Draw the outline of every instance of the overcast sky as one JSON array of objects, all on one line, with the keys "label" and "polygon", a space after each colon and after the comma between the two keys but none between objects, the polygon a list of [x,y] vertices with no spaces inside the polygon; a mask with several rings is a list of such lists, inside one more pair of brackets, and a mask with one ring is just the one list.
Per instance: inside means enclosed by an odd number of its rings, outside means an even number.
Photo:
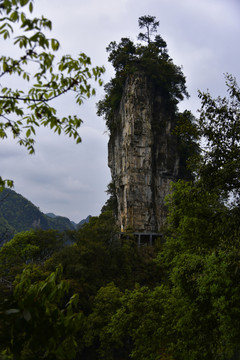
[{"label": "overcast sky", "polygon": [[[183,67],[183,72],[187,79],[187,87],[191,97],[180,104],[180,110],[189,109],[195,114],[200,105],[197,93],[199,89],[203,91],[209,90],[213,96],[226,95],[226,89],[223,74],[227,72],[233,74],[240,84],[240,50],[239,46],[240,30],[240,0],[234,0],[67,0],[35,0],[35,15],[44,15],[53,21],[52,37],[57,38],[61,44],[61,52],[76,55],[82,51],[90,56],[94,65],[103,65],[107,68],[104,77],[105,84],[115,74],[107,59],[106,46],[112,41],[120,41],[121,37],[129,37],[135,41],[138,33],[138,17],[145,15],[154,15],[160,22],[159,32],[168,45],[169,53],[175,64]],[[64,136],[58,136],[45,129],[37,131],[36,154],[30,157],[26,150],[20,147],[10,138],[0,143],[0,170],[2,178],[12,178],[15,183],[14,190],[26,197],[44,212],[53,212],[58,215],[65,216],[77,222],[89,215],[98,215],[107,198],[105,191],[110,179],[110,172],[107,165],[107,147],[108,137],[103,119],[96,116],[96,102],[103,97],[103,89],[97,87],[97,95],[79,107],[75,105],[73,100],[67,96],[57,105],[63,113],[77,113],[84,121],[81,130],[82,143],[75,145],[74,141]]]}]

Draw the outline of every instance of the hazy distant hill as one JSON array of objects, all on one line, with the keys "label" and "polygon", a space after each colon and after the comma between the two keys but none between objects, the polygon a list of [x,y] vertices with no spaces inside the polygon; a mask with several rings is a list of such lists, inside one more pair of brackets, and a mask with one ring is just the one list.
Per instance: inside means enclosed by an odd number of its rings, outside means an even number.
[{"label": "hazy distant hill", "polygon": [[[90,216],[86,216],[88,217],[84,219],[79,222],[78,224],[73,221],[70,221],[74,228],[74,229],[78,229],[82,227],[85,223],[88,223],[91,217],[91,215],[88,215]],[[53,220],[57,222],[59,218],[62,219],[67,219],[69,218],[65,218],[61,216],[56,215],[53,213],[46,213],[45,215],[48,217],[52,218],[50,219],[54,219],[56,220]]]},{"label": "hazy distant hill", "polygon": [[91,217],[91,215],[90,215],[85,219],[81,220],[77,225],[76,223],[76,228],[78,229],[82,227],[85,223],[88,223]]},{"label": "hazy distant hill", "polygon": [[[45,230],[50,229],[55,229],[60,231],[69,230],[73,230],[77,228],[78,224],[71,222],[68,218],[56,215],[52,213],[45,214],[40,211],[38,207],[33,204],[28,200],[21,195],[10,189],[6,189],[0,193],[0,242],[8,240],[12,238],[13,234],[17,232],[24,231],[34,228],[40,228]],[[82,220],[85,222],[87,220]]]}]

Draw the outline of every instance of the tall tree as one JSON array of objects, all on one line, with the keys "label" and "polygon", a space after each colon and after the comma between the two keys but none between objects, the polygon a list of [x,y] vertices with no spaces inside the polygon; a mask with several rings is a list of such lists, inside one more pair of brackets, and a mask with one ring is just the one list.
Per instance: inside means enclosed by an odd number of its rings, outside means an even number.
[{"label": "tall tree", "polygon": [[218,190],[224,198],[232,200],[235,204],[240,202],[240,113],[240,89],[234,77],[227,73],[225,76],[228,94],[228,97],[219,97],[215,99],[209,93],[199,92],[199,96],[202,102],[202,106],[200,110],[199,133],[205,140],[205,146],[203,149],[203,157],[199,164],[199,175],[203,180],[204,184],[209,188]]},{"label": "tall tree", "polygon": [[150,45],[152,33],[153,34],[157,32],[157,28],[159,25],[159,21],[155,21],[156,18],[157,17],[148,15],[149,16],[144,16],[140,17],[138,21],[139,27],[140,29],[145,28],[146,28],[146,33],[139,33],[138,38],[140,40],[146,41]]}]

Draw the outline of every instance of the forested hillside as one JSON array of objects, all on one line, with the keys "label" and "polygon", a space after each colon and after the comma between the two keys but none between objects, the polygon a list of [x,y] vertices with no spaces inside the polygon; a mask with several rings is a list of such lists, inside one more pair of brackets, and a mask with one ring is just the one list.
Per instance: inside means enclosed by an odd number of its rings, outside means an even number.
[{"label": "forested hillside", "polygon": [[[60,216],[50,216],[45,214],[40,211],[38,207],[33,204],[28,200],[21,195],[10,189],[6,189],[0,193],[0,244],[12,238],[14,234],[19,232],[28,230],[33,229],[41,229],[45,230],[49,229],[53,229],[61,231],[68,230],[74,230],[78,225],[71,222],[68,218]],[[79,226],[81,226],[86,220],[81,220]]]}]

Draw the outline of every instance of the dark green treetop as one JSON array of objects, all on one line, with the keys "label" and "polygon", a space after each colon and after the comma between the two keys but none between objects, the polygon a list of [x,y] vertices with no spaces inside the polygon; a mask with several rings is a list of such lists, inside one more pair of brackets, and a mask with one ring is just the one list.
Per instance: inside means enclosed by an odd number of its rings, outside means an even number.
[{"label": "dark green treetop", "polygon": [[151,41],[151,36],[152,34],[157,32],[157,28],[159,25],[159,21],[156,21],[154,16],[147,15],[149,16],[144,16],[140,17],[138,21],[139,27],[140,29],[145,28],[146,28],[146,33],[139,33],[138,38],[139,40],[143,41],[147,41],[148,45]]}]

